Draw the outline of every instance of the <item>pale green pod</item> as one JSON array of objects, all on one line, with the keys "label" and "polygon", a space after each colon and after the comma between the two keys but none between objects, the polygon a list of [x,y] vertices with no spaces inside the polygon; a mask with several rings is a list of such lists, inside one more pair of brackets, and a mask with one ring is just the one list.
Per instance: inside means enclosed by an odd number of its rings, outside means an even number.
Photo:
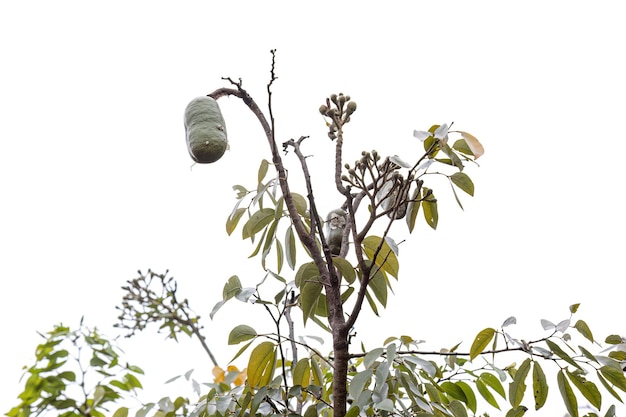
[{"label": "pale green pod", "polygon": [[184,121],[188,150],[192,159],[198,163],[211,163],[220,159],[229,147],[227,137],[225,123],[219,107],[216,100],[207,96],[202,96],[194,99],[188,104],[185,110]]}]

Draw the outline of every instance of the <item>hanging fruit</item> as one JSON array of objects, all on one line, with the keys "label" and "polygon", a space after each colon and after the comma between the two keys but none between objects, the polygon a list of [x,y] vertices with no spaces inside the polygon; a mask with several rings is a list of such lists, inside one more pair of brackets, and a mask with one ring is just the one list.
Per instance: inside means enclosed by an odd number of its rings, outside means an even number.
[{"label": "hanging fruit", "polygon": [[200,163],[212,163],[220,159],[229,147],[227,137],[225,123],[219,107],[216,100],[207,96],[202,96],[194,99],[188,104],[185,110],[184,122],[186,134],[186,141],[190,155],[195,162]]}]

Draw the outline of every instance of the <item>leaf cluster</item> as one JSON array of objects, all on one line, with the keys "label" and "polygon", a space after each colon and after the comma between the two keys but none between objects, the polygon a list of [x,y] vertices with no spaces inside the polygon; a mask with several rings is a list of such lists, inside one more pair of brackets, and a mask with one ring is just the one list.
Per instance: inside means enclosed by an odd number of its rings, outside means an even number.
[{"label": "leaf cluster", "polygon": [[26,380],[23,391],[19,396],[20,403],[5,414],[10,417],[35,416],[53,412],[62,417],[86,416],[103,417],[109,414],[111,403],[143,387],[137,377],[144,373],[139,367],[121,363],[120,350],[110,339],[100,334],[96,328],[89,328],[83,325],[81,320],[80,326],[74,330],[61,324],[56,326],[46,334],[41,336],[45,339],[35,350],[35,364],[27,368],[24,374]]}]

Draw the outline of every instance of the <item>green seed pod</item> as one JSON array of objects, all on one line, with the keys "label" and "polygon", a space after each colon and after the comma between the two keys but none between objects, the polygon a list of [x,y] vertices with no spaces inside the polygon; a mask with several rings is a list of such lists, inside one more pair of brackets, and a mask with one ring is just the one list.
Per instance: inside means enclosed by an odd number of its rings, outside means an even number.
[{"label": "green seed pod", "polygon": [[229,147],[227,139],[226,129],[224,120],[216,100],[207,96],[202,96],[194,99],[186,106],[184,117],[184,121],[188,150],[193,160],[198,163],[212,163],[220,159]]}]

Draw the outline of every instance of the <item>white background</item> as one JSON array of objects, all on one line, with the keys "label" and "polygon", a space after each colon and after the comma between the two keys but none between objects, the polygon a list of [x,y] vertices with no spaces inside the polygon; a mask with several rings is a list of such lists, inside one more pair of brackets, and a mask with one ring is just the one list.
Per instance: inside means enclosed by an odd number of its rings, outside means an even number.
[{"label": "white background", "polygon": [[[462,341],[466,351],[480,329],[499,326],[509,315],[517,316],[518,325],[508,329],[517,337],[533,340],[544,335],[538,319],[558,321],[569,317],[569,304],[582,303],[576,318],[585,319],[600,342],[610,333],[626,334],[623,306],[623,237],[625,233],[623,183],[625,93],[623,44],[626,34],[617,2],[388,2],[313,2],[309,7],[291,2],[32,2],[0,5],[0,260],[2,341],[0,345],[0,411],[5,412],[17,403],[22,366],[32,364],[39,335],[59,322],[75,327],[80,319],[112,336],[123,284],[140,270],[170,271],[179,281],[180,292],[204,319],[209,343],[224,366],[238,349],[226,346],[226,334],[238,323],[256,323],[260,311],[232,302],[210,322],[208,316],[228,277],[237,273],[245,285],[254,285],[264,276],[256,260],[246,261],[254,246],[225,234],[224,223],[235,202],[232,184],[254,187],[258,163],[270,155],[260,126],[241,102],[234,98],[220,100],[232,149],[216,164],[193,167],[185,146],[182,113],[189,100],[227,85],[220,77],[243,78],[244,86],[265,110],[271,48],[277,48],[277,81],[273,87],[278,140],[304,136],[322,211],[333,209],[342,202],[330,182],[333,147],[317,108],[330,93],[346,92],[360,105],[346,132],[346,162],[352,162],[366,149],[413,159],[421,149],[411,132],[447,122],[478,137],[487,149],[478,167],[467,167],[477,189],[474,199],[463,194],[464,212],[457,207],[445,182],[432,183],[440,203],[440,226],[434,233],[421,221],[411,237],[402,222],[391,231],[397,241],[410,238],[400,249],[401,275],[381,320],[366,313],[357,325],[358,341],[373,349],[388,336],[408,334],[436,350]],[[211,363],[194,341],[171,342],[150,331],[130,341],[122,341],[128,361],[145,368],[143,401],[157,400],[162,395],[190,394],[188,386],[162,386],[168,378],[194,368],[198,381],[211,381]],[[558,368],[545,364],[555,408],[527,415],[564,414],[554,377]],[[294,156],[284,158],[294,178],[300,178]],[[523,402],[532,409],[531,395]]]}]

